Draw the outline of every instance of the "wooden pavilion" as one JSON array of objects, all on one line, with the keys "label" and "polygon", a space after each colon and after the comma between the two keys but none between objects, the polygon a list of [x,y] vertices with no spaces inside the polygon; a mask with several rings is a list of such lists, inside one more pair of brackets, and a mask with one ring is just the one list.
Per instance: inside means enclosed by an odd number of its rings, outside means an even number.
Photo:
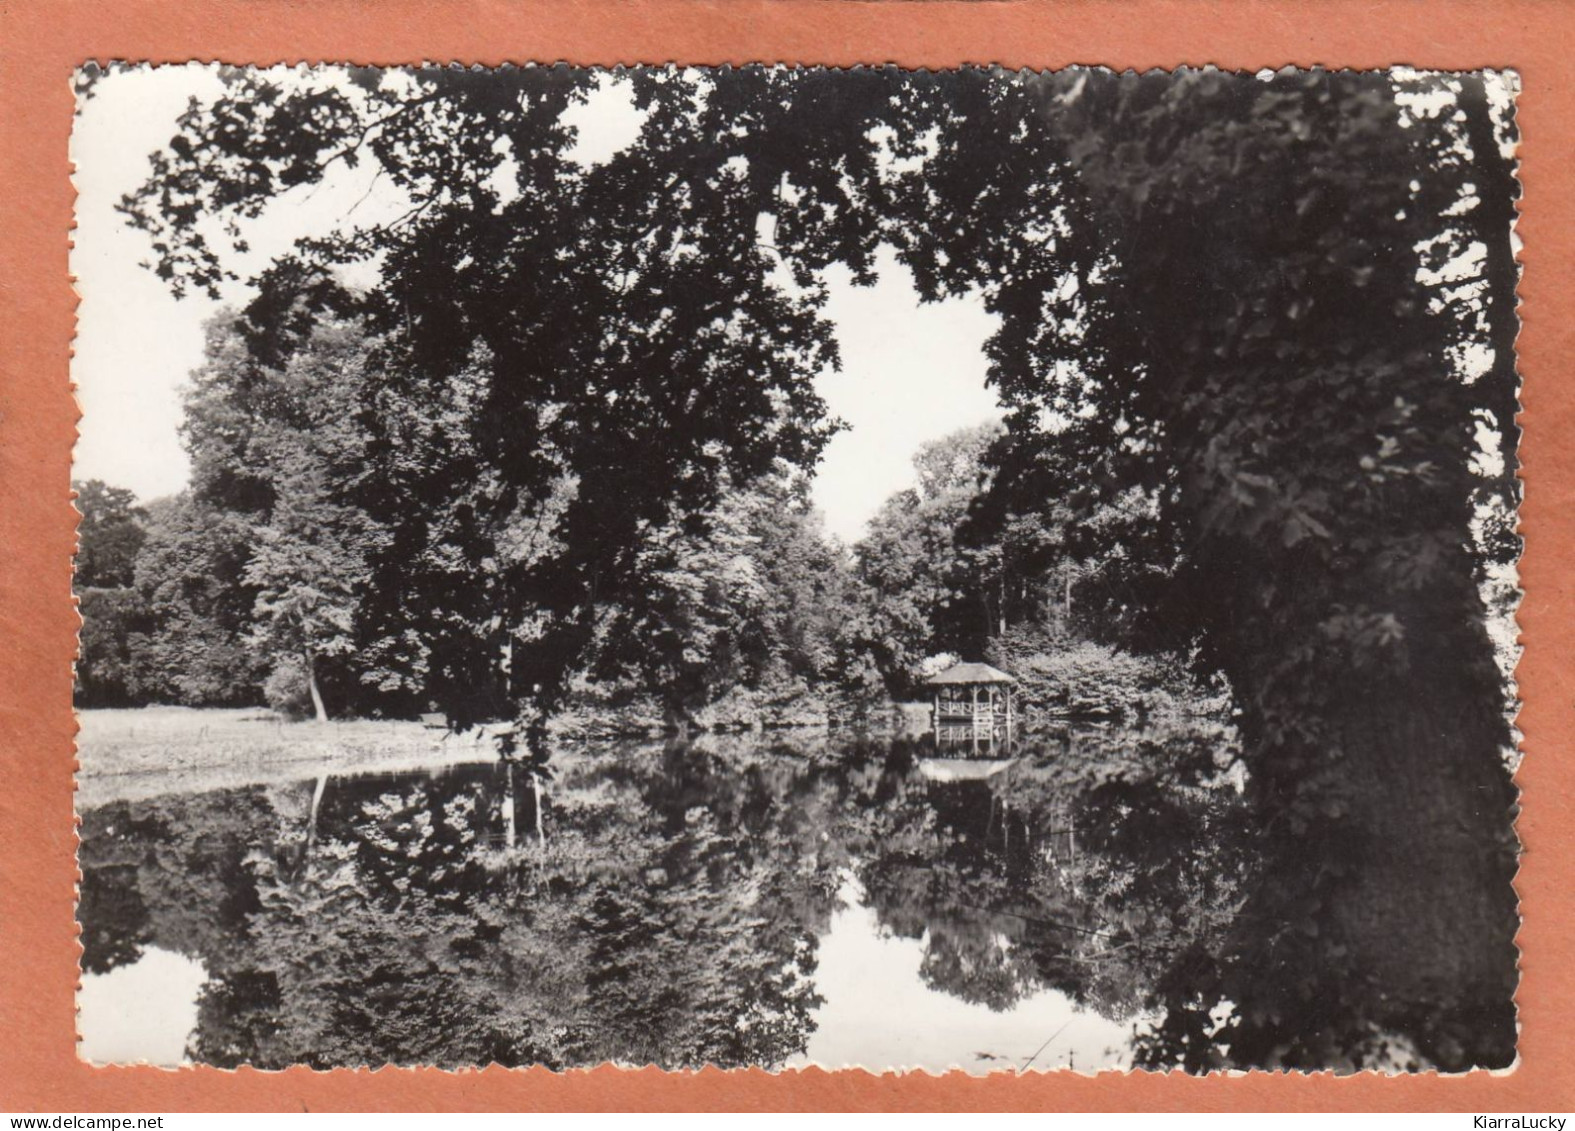
[{"label": "wooden pavilion", "polygon": [[924,681],[933,691],[933,726],[937,739],[974,738],[995,733],[1000,729],[1009,730],[1014,723],[1015,709],[1013,690],[1016,680],[1009,674],[984,663],[960,663]]}]

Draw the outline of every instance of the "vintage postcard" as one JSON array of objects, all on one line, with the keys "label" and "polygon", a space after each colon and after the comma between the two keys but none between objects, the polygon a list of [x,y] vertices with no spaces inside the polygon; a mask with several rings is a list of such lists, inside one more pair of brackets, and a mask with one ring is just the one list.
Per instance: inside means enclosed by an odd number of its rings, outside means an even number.
[{"label": "vintage postcard", "polygon": [[997,1072],[1270,1069],[1454,1073],[1516,1064],[1517,314],[1517,74],[1511,70],[822,68],[121,65],[80,67],[74,129],[78,557],[79,1056],[98,1065],[744,1068]]}]

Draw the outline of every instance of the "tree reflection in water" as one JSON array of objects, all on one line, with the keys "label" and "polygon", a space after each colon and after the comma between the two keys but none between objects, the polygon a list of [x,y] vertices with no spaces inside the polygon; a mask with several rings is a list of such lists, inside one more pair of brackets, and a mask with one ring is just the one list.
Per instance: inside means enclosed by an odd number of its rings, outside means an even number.
[{"label": "tree reflection in water", "polygon": [[542,1064],[779,1065],[803,1051],[816,1021],[816,957],[847,875],[855,876],[883,932],[925,942],[920,976],[931,989],[999,1011],[1050,988],[1114,1021],[1148,1017],[1231,925],[1246,864],[1237,795],[1222,779],[1234,749],[1228,732],[1190,726],[1167,733],[1088,729],[1016,741],[987,778],[945,781],[933,747],[917,741],[754,736],[564,753],[541,805],[509,766],[484,762],[427,773],[354,776],[108,803],[82,816],[83,970],[97,974],[132,962],[150,945],[198,958],[209,973],[189,1054],[214,1065]]}]

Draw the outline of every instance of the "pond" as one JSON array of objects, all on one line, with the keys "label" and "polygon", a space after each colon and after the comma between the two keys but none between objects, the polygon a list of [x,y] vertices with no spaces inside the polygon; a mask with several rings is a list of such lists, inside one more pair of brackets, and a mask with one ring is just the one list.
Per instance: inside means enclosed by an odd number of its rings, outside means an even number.
[{"label": "pond", "polygon": [[81,814],[82,1056],[98,1062],[209,1063],[223,1066],[516,1065],[803,1066],[988,1070],[1125,1067],[1155,1021],[1167,970],[1210,950],[1229,923],[1246,870],[1233,746],[1221,727],[1071,728],[1015,738],[986,749],[940,749],[930,740],[772,734],[582,747],[558,753],[546,782],[493,759],[399,772],[322,774],[255,785],[104,801]]}]

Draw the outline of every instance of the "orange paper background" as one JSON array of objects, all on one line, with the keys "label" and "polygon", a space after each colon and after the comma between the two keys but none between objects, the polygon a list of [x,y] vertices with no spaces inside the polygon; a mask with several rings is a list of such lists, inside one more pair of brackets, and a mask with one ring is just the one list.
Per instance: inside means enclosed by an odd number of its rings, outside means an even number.
[{"label": "orange paper background", "polygon": [[[1575,1107],[1575,1057],[1568,1020],[1575,966],[1569,887],[1572,699],[1570,562],[1575,559],[1574,386],[1561,375],[1575,318],[1571,247],[1575,240],[1575,86],[1570,75],[1575,5],[1529,0],[1238,0],[1006,0],[1002,2],[790,0],[468,0],[0,0],[0,1110],[14,1111],[723,1109],[1354,1110],[1567,1111]],[[1331,1078],[1259,1073],[1241,1077],[1041,1074],[984,1078],[707,1070],[690,1076],[602,1069],[556,1075],[540,1070],[326,1072],[86,1067],[74,1057],[74,989],[77,978],[71,681],[76,621],[69,584],[75,517],[68,495],[76,410],[67,376],[75,304],[66,265],[73,200],[66,147],[72,119],[71,70],[87,59],[180,62],[192,59],[261,64],[321,60],[365,63],[569,61],[582,64],[791,62],[946,67],[970,62],[1046,68],[1079,63],[1142,68],[1211,63],[1230,68],[1321,64],[1346,67],[1515,68],[1521,73],[1523,216],[1524,531],[1523,794],[1521,1064],[1508,1075]]]}]

